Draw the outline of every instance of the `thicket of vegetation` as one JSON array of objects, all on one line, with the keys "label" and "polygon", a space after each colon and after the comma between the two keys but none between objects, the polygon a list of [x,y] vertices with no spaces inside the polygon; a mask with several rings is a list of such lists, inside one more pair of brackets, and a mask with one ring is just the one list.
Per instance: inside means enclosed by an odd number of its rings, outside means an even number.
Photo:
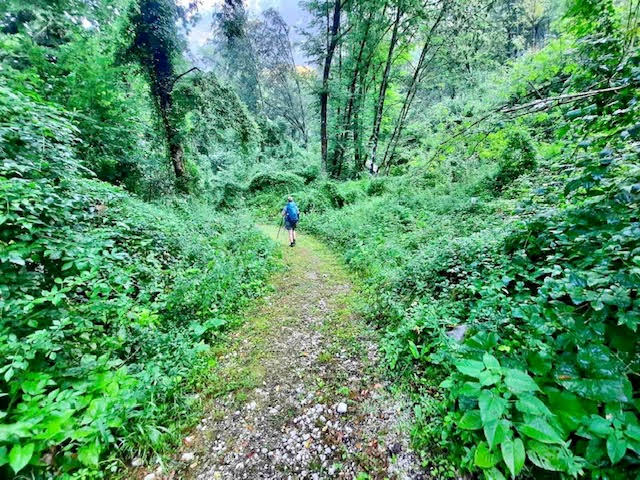
[{"label": "thicket of vegetation", "polygon": [[638,48],[640,4],[637,0],[427,0],[305,1],[309,22],[302,32],[310,66],[297,66],[287,24],[274,9],[250,17],[241,0],[226,0],[213,17],[212,40],[198,52],[188,52],[184,34],[197,19],[198,3],[163,0],[7,0],[0,5],[0,186],[4,199],[0,224],[0,475],[26,474],[39,478],[101,478],[119,470],[123,460],[141,453],[162,452],[197,412],[199,378],[212,360],[205,351],[236,319],[236,311],[264,290],[275,247],[251,226],[252,218],[273,219],[287,194],[293,194],[303,213],[301,225],[334,245],[364,281],[364,314],[381,329],[386,364],[415,395],[413,442],[434,478],[454,478],[464,473],[490,478],[635,478],[640,472],[638,289],[640,282],[640,54]]},{"label": "thicket of vegetation", "polygon": [[[203,192],[212,189],[213,167],[205,169],[203,157],[215,159],[232,150],[236,159],[250,152],[258,128],[231,88],[221,85],[212,74],[201,74],[172,89],[171,121],[178,122],[185,170],[176,182],[164,159],[167,130],[153,84],[137,66],[125,62],[131,23],[140,22],[130,2],[3,2],[1,51],[2,84],[0,88],[0,189],[2,196],[0,247],[0,477],[9,478],[16,474],[46,478],[98,478],[123,469],[122,461],[144,452],[162,452],[181,438],[181,429],[198,418],[200,383],[214,359],[206,354],[208,349],[238,317],[237,312],[266,289],[265,278],[273,268],[274,245],[254,228],[246,214],[219,212]],[[175,194],[187,188],[201,195],[181,196]],[[167,157],[174,154],[167,139]]]}]

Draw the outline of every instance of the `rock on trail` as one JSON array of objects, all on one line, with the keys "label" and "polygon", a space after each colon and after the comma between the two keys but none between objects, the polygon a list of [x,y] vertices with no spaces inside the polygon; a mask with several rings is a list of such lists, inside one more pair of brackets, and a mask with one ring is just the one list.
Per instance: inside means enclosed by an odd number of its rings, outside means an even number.
[{"label": "rock on trail", "polygon": [[300,235],[297,247],[282,249],[286,269],[274,277],[274,291],[246,314],[246,322],[232,334],[232,339],[220,355],[212,376],[220,385],[208,409],[208,414],[184,442],[184,451],[176,453],[171,478],[195,480],[242,479],[349,479],[358,477],[376,479],[421,479],[417,459],[409,447],[407,429],[410,422],[410,406],[404,397],[390,395],[376,371],[378,354],[375,334],[351,309],[353,287],[341,266],[325,247],[309,236]]}]

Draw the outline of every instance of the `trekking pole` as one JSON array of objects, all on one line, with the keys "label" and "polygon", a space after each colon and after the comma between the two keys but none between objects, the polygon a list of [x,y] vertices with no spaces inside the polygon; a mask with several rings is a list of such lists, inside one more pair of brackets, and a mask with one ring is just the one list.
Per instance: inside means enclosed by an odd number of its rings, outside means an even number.
[{"label": "trekking pole", "polygon": [[280,223],[279,228],[278,230],[276,239],[278,240],[279,238],[279,234],[284,223],[284,217],[283,217],[281,222]]}]

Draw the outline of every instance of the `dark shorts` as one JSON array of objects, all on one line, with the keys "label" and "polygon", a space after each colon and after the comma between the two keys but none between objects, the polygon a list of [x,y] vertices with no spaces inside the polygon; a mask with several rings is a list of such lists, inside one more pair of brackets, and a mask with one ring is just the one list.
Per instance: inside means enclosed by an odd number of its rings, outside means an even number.
[{"label": "dark shorts", "polygon": [[297,221],[291,221],[287,219],[285,219],[285,229],[288,230],[295,230],[297,225]]}]

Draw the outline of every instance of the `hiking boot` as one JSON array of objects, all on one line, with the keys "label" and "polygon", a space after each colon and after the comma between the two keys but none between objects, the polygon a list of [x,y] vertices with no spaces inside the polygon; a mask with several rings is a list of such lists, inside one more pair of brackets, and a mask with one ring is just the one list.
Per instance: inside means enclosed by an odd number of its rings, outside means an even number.
[{"label": "hiking boot", "polygon": [[296,242],[291,242],[290,245],[290,247],[294,247],[295,243]]},{"label": "hiking boot", "polygon": [[296,240],[294,239],[292,243],[294,247],[296,244]]}]

